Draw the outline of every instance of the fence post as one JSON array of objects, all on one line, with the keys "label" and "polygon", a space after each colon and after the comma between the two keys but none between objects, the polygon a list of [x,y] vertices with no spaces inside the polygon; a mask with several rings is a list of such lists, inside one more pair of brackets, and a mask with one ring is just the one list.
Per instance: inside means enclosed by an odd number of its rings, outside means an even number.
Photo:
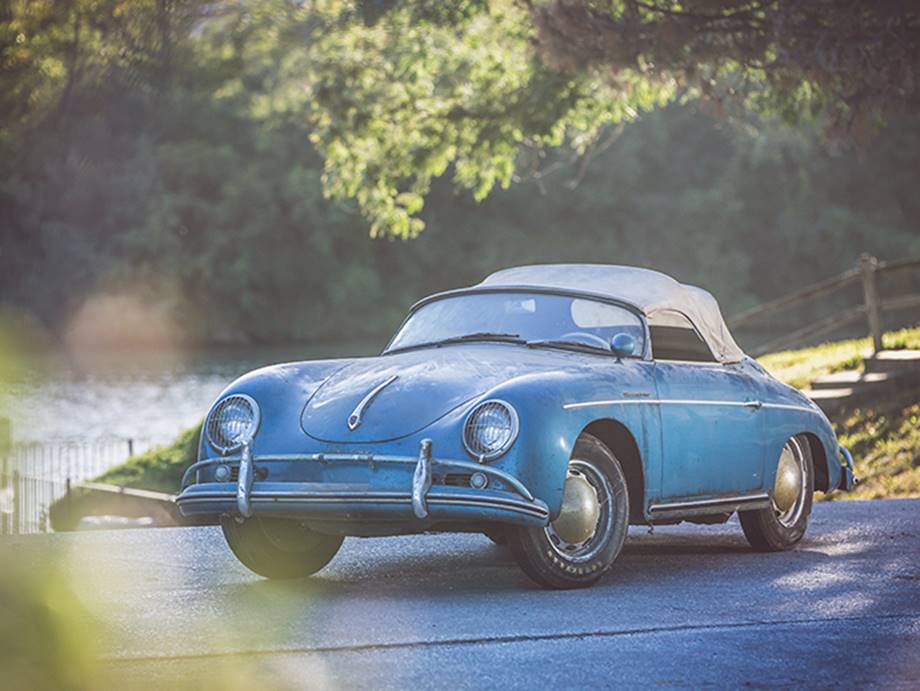
[{"label": "fence post", "polygon": [[63,525],[71,525],[73,514],[72,482],[69,474],[66,479],[65,504],[65,514],[62,521]]},{"label": "fence post", "polygon": [[[9,464],[9,459],[12,448],[12,437],[10,420],[6,418],[0,418],[0,491],[5,490],[10,485]],[[4,511],[0,513],[0,535],[8,534],[12,532],[10,516]]]},{"label": "fence post", "polygon": [[20,505],[22,500],[20,488],[20,475],[18,469],[14,468],[12,476],[13,486],[12,485],[13,495],[13,508],[11,518],[12,525],[11,534],[15,535],[19,535],[19,526],[21,506]]},{"label": "fence post", "polygon": [[877,353],[883,349],[881,319],[878,296],[877,275],[878,259],[865,253],[860,256],[859,265],[862,277],[865,307],[869,329],[873,344],[873,354]]},{"label": "fence post", "polygon": [[[0,467],[0,492],[4,493],[9,485],[9,475],[8,458],[4,455],[2,458],[2,467]],[[6,535],[11,532],[9,515],[6,510],[0,510],[0,535]],[[4,496],[4,504],[8,498]]]}]

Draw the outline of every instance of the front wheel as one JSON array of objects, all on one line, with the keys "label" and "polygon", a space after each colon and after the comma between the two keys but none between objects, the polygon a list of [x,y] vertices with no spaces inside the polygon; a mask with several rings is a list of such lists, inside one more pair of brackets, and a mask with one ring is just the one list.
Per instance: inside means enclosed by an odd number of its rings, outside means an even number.
[{"label": "front wheel", "polygon": [[546,527],[509,527],[506,531],[508,545],[521,568],[530,578],[543,587],[561,589],[586,587],[596,582],[610,568],[622,549],[628,529],[629,506],[626,479],[618,460],[602,442],[593,436],[585,434],[577,441],[569,464],[563,492],[562,508],[555,520]]},{"label": "front wheel", "polygon": [[739,517],[744,534],[753,548],[759,551],[780,551],[789,549],[799,542],[804,535],[812,507],[814,488],[814,467],[810,444],[804,436],[798,435],[789,439],[782,449],[778,462],[775,482],[771,498],[771,506],[763,509],[739,512]]},{"label": "front wheel", "polygon": [[319,571],[335,556],[343,541],[342,536],[331,536],[315,532],[296,520],[276,518],[252,517],[240,523],[232,516],[222,515],[221,526],[228,546],[241,563],[256,574],[273,579],[290,579],[306,577]]}]

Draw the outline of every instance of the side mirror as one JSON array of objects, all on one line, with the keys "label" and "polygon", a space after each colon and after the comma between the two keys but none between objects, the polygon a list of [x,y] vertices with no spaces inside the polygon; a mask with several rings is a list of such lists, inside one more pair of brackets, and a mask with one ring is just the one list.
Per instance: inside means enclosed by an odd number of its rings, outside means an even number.
[{"label": "side mirror", "polygon": [[627,333],[618,333],[612,337],[610,344],[610,349],[618,358],[629,357],[635,354],[637,346],[636,340],[632,336]]}]

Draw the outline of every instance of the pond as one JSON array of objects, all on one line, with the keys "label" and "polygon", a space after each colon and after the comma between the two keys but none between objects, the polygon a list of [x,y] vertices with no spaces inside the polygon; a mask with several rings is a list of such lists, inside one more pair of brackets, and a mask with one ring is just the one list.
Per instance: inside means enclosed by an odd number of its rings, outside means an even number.
[{"label": "pond", "polygon": [[87,441],[112,437],[138,440],[140,446],[170,442],[183,430],[200,422],[217,395],[236,377],[257,367],[287,361],[369,355],[379,351],[383,344],[359,343],[211,349],[181,354],[144,351],[96,352],[77,361],[60,353],[43,356],[37,364],[0,390],[0,415],[10,418],[14,440],[20,442]]}]

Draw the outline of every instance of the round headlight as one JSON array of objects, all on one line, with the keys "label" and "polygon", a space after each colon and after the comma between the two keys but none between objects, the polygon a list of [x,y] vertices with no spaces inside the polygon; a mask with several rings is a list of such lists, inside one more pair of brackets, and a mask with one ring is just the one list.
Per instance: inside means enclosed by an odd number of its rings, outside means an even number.
[{"label": "round headlight", "polygon": [[482,403],[472,410],[465,421],[463,433],[463,442],[468,452],[481,461],[495,459],[507,451],[516,439],[518,432],[518,417],[514,408],[506,402],[499,400],[491,400]]},{"label": "round headlight", "polygon": [[241,394],[234,394],[223,399],[215,405],[208,417],[206,425],[207,436],[211,445],[221,453],[227,453],[237,449],[254,438],[259,425],[260,415],[258,405],[251,397]]}]

